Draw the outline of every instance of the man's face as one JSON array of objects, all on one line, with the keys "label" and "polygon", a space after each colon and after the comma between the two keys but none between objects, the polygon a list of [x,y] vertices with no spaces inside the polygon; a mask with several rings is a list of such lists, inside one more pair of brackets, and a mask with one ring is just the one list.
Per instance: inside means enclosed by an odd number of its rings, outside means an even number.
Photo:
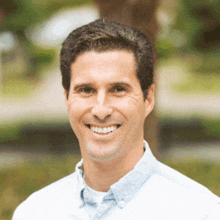
[{"label": "man's face", "polygon": [[135,59],[133,53],[126,51],[119,50],[98,53],[92,51],[81,54],[76,59],[71,65],[71,78],[70,89],[68,98],[66,97],[67,91],[65,91],[66,103],[68,111],[70,123],[79,141],[82,157],[98,161],[105,160],[109,160],[122,157],[134,150],[138,143],[143,143],[143,131],[144,121],[146,117],[152,110],[154,103],[154,87],[150,87],[148,98],[144,101],[140,84],[136,76]]}]

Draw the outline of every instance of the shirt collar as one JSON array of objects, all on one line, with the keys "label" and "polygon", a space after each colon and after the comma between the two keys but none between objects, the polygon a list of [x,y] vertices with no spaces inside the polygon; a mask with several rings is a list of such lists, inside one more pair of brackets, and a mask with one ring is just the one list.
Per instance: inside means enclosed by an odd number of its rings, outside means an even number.
[{"label": "shirt collar", "polygon": [[[131,200],[137,193],[138,191],[144,183],[145,182],[155,173],[157,165],[157,161],[155,157],[153,155],[149,147],[148,143],[144,140],[144,147],[145,151],[143,156],[135,166],[133,170],[132,170],[117,182],[111,186],[108,194],[109,196],[113,194],[115,199],[117,203],[120,208],[123,208],[125,204]],[[84,205],[83,192],[85,189],[85,183],[83,177],[84,170],[83,169],[83,160],[81,160],[76,166],[76,170],[78,181],[78,190],[82,203],[80,203],[80,207]]]},{"label": "shirt collar", "polygon": [[75,196],[79,197],[78,202],[79,200],[79,207],[82,207],[85,203],[83,197],[83,193],[85,189],[85,185],[83,177],[84,173],[83,163],[83,159],[81,159],[76,165],[75,170],[77,178],[77,192],[76,190],[77,195]]},{"label": "shirt collar", "polygon": [[117,182],[111,186],[111,189],[119,206],[122,208],[124,204],[130,201],[137,193],[143,184],[155,173],[156,167],[156,160],[151,151],[147,142],[145,140],[144,142],[144,146],[145,150],[144,154],[137,164],[135,166],[133,170],[132,170]]}]

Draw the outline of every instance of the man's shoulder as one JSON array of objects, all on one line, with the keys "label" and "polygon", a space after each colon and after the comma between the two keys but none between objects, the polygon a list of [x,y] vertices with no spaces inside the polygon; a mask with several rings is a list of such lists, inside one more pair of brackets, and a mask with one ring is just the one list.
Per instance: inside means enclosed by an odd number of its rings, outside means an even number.
[{"label": "man's shoulder", "polygon": [[[158,162],[157,170],[145,183],[142,187],[137,196],[133,199],[132,205],[135,209],[139,210],[145,214],[154,215],[158,217],[154,219],[214,219],[219,219],[215,217],[219,216],[220,220],[220,198],[212,193],[212,192],[205,187],[175,170],[169,167],[162,163]],[[157,207],[161,211],[155,214],[155,207]]]},{"label": "man's shoulder", "polygon": [[74,194],[76,193],[77,180],[76,173],[73,173],[37,191],[32,194],[23,202],[19,205],[15,211],[13,218],[13,220],[19,219],[25,216],[37,216],[41,214],[46,215],[47,212],[49,212],[49,209],[59,208],[60,206],[65,207],[69,202],[74,203],[73,199],[75,198]]},{"label": "man's shoulder", "polygon": [[187,189],[188,192],[194,193],[199,194],[212,200],[219,201],[220,198],[213,194],[209,189],[197,182],[174,169],[160,162],[159,163],[159,169],[158,176],[164,180],[164,185],[166,185],[166,184],[177,189],[180,189],[180,193]]},{"label": "man's shoulder", "polygon": [[63,178],[59,180],[58,180],[43,188],[38,191],[34,192],[28,199],[32,199],[33,198],[35,200],[39,198],[40,199],[48,199],[49,202],[51,200],[49,199],[54,199],[57,197],[59,197],[69,193],[74,193],[74,189],[75,191],[76,187],[74,187],[77,183],[76,173],[75,172]]},{"label": "man's shoulder", "polygon": [[160,195],[161,199],[163,197],[165,202],[169,197],[169,202],[179,204],[183,203],[188,204],[197,204],[199,207],[212,206],[216,204],[220,205],[220,198],[214,194],[208,189],[204,186],[197,182],[184,175],[170,167],[158,161],[158,169],[149,181],[152,188],[157,189],[156,195]]}]

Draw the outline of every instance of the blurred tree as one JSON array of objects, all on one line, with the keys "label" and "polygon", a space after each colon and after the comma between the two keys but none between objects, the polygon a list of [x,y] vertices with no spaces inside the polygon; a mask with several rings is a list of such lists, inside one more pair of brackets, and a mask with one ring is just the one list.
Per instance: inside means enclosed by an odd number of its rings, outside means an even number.
[{"label": "blurred tree", "polygon": [[[103,0],[94,0],[98,7],[100,12],[100,18],[104,18],[121,23],[122,24],[126,24],[137,28],[144,32],[148,38],[151,42],[153,46],[155,54],[156,54],[155,46],[155,42],[158,30],[157,20],[156,19],[156,15],[157,9],[159,5],[159,0],[107,0],[109,1]],[[145,137],[154,153],[159,156],[157,151],[158,147],[158,137],[159,139],[158,130],[158,120],[156,116],[154,110],[147,118],[145,122]]]},{"label": "blurred tree", "polygon": [[6,13],[4,9],[0,6],[0,26],[2,24],[6,15]]},{"label": "blurred tree", "polygon": [[158,29],[158,26],[156,18],[156,14],[159,3],[160,0],[107,0],[109,1],[101,0],[94,0],[98,7],[100,12],[100,17],[115,21],[120,23],[129,25],[137,28],[143,31],[147,36],[153,45],[154,45]]}]

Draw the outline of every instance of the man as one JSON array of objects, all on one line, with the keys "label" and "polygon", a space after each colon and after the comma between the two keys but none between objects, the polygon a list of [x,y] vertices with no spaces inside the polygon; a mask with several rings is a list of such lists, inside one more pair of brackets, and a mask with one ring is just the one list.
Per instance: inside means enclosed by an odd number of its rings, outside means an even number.
[{"label": "man", "polygon": [[147,143],[143,138],[144,133],[143,129],[145,119],[154,107],[153,58],[151,47],[144,34],[133,28],[115,23],[107,20],[96,20],[96,21],[73,31],[63,43],[60,56],[61,62],[62,81],[64,89],[65,101],[69,116],[70,123],[79,141],[80,148],[83,159],[76,165],[76,172],[48,186],[32,195],[18,207],[13,216],[13,220],[63,220],[114,219],[131,220],[135,219],[162,220],[186,219],[199,220],[205,219],[214,220],[220,219],[220,199],[204,187],[156,160],[152,154]]}]

